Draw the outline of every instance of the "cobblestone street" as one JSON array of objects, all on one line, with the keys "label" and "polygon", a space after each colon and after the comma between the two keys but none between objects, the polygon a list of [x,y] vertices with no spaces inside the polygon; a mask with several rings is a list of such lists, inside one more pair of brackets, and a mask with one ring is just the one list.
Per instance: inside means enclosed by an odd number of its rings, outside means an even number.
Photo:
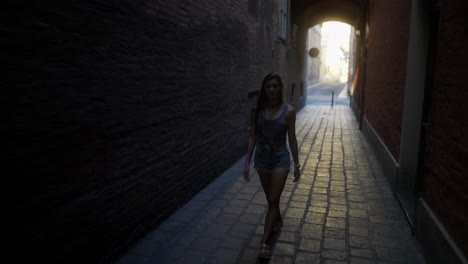
[{"label": "cobblestone street", "polygon": [[[274,238],[272,263],[425,263],[418,243],[411,235],[411,229],[396,199],[393,195],[371,148],[359,129],[355,116],[349,106],[339,105],[333,107],[322,105],[307,105],[297,115],[296,131],[299,147],[299,158],[302,170],[302,177],[298,183],[293,183],[291,173],[281,198],[281,209],[284,220],[284,227]],[[262,235],[267,203],[257,174],[252,175],[249,183],[242,182],[241,175],[244,158],[241,158],[237,163],[203,190],[139,243],[116,263],[120,264],[167,263],[256,263]]]}]

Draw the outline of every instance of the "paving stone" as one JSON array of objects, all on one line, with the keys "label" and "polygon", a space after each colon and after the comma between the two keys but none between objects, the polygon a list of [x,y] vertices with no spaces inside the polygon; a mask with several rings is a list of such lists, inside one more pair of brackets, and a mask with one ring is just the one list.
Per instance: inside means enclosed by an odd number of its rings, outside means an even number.
[{"label": "paving stone", "polygon": [[314,187],[313,189],[313,193],[326,194],[327,194],[329,190],[327,189],[329,188]]},{"label": "paving stone", "polygon": [[282,228],[282,231],[286,231],[295,232],[297,231],[301,224],[301,219],[295,218],[283,218],[283,222],[284,224]]},{"label": "paving stone", "polygon": [[346,205],[334,204],[330,204],[330,205],[329,209],[332,210],[338,211],[342,211],[346,212],[347,211],[347,207]]},{"label": "paving stone", "polygon": [[368,216],[367,211],[365,210],[356,209],[350,208],[349,211],[349,215],[354,217],[367,218]]},{"label": "paving stone", "polygon": [[346,241],[343,239],[329,238],[325,238],[324,241],[324,248],[329,249],[331,249],[341,251],[345,251],[346,249]]},{"label": "paving stone", "polygon": [[321,207],[325,208],[328,207],[329,203],[326,201],[314,201],[310,204],[314,207]]},{"label": "paving stone", "polygon": [[333,184],[330,188],[331,191],[337,191],[344,192],[345,190],[344,186],[333,186]]},{"label": "paving stone", "polygon": [[405,261],[404,251],[400,250],[382,247],[376,246],[378,247],[375,247],[378,257],[382,259],[382,260],[396,262],[400,263],[404,263]]},{"label": "paving stone", "polygon": [[177,263],[184,264],[188,263],[199,264],[205,263],[205,262],[208,257],[207,253],[204,253],[190,250],[186,252],[178,259]]},{"label": "paving stone", "polygon": [[[259,251],[259,249],[246,248],[241,254],[241,256],[239,262],[240,263],[256,263],[257,258]],[[192,262],[188,262],[186,263],[190,263]]]},{"label": "paving stone", "polygon": [[376,255],[373,250],[368,249],[356,248],[350,248],[351,254],[351,256],[360,257],[365,258],[372,259],[376,258]]},{"label": "paving stone", "polygon": [[311,202],[313,206],[314,202],[319,201],[323,201],[327,202],[328,200],[328,195],[322,194],[320,194],[314,193],[311,198],[312,202]]},{"label": "paving stone", "polygon": [[370,224],[370,223],[369,219],[365,218],[351,217],[349,217],[349,224],[353,226],[369,228]]},{"label": "paving stone", "polygon": [[293,264],[293,258],[290,256],[276,255],[273,253],[272,257],[268,263],[273,264]]},{"label": "paving stone", "polygon": [[258,188],[246,186],[245,186],[238,192],[241,193],[246,193],[255,194],[258,190],[259,192]]},{"label": "paving stone", "polygon": [[330,210],[328,211],[328,215],[329,217],[342,218],[346,218],[347,216],[347,212],[345,211],[338,211],[334,210]]},{"label": "paving stone", "polygon": [[349,234],[351,235],[363,237],[367,237],[369,236],[369,232],[367,228],[363,227],[351,226],[349,226]]},{"label": "paving stone", "polygon": [[[351,209],[358,210],[366,210],[368,206],[368,204],[364,202],[359,202],[351,201],[349,204],[350,211]],[[359,216],[354,216],[353,214],[353,217],[357,217]]]},{"label": "paving stone", "polygon": [[347,194],[343,191],[330,191],[330,195],[331,197],[335,197],[344,198],[346,195]]},{"label": "paving stone", "polygon": [[304,214],[305,210],[306,209],[300,208],[290,208],[288,209],[287,210],[285,216],[289,218],[302,218]]},{"label": "paving stone", "polygon": [[289,207],[296,208],[300,208],[305,210],[306,206],[307,208],[307,203],[305,202],[296,201],[292,201],[289,203]]},{"label": "paving stone", "polygon": [[377,264],[378,262],[377,260],[367,259],[366,259],[355,257],[352,256],[351,259],[351,264]]},{"label": "paving stone", "polygon": [[200,214],[200,218],[214,218],[218,216],[221,212],[221,209],[217,207],[205,207]]},{"label": "paving stone", "polygon": [[218,250],[211,256],[210,256],[207,262],[209,264],[217,264],[222,263],[229,264],[233,264],[237,262],[237,259],[241,252],[238,250],[226,249],[222,248]]},{"label": "paving stone", "polygon": [[220,213],[215,219],[215,223],[222,224],[229,224],[231,225],[239,221],[239,215],[230,214],[224,213]]},{"label": "paving stone", "polygon": [[261,247],[262,241],[262,236],[254,236],[250,241],[248,246],[252,248],[259,249]]},{"label": "paving stone", "polygon": [[254,198],[254,193],[238,193],[234,195],[234,199],[245,200],[251,200],[253,196]]},{"label": "paving stone", "polygon": [[243,207],[231,206],[227,206],[223,208],[223,212],[229,214],[240,214],[242,213],[244,209]]},{"label": "paving stone", "polygon": [[329,182],[316,182],[314,185],[314,186],[323,188],[327,188],[329,186]]},{"label": "paving stone", "polygon": [[294,195],[308,195],[310,194],[310,190],[304,189],[296,189],[294,193]]},{"label": "paving stone", "polygon": [[316,254],[303,252],[299,252],[296,256],[294,264],[320,264],[320,254]]},{"label": "paving stone", "polygon": [[348,262],[342,261],[327,259],[325,259],[324,262],[324,264],[344,264]]},{"label": "paving stone", "polygon": [[307,202],[309,198],[309,196],[307,195],[295,195],[291,197],[291,199],[292,201]]},{"label": "paving stone", "polygon": [[262,218],[262,215],[256,214],[245,214],[245,213],[240,216],[240,220],[238,220],[242,223],[254,224],[258,224],[259,223],[261,218]]},{"label": "paving stone", "polygon": [[212,200],[209,204],[209,206],[216,207],[221,207],[221,208],[227,205],[228,203],[228,201],[223,199],[222,200],[218,199],[214,199],[216,200]]},{"label": "paving stone", "polygon": [[222,239],[227,231],[230,229],[231,225],[219,224],[211,224],[206,230],[206,231],[200,234],[200,236],[217,239]]},{"label": "paving stone", "polygon": [[323,225],[311,224],[304,223],[300,235],[304,238],[309,238],[314,239],[321,240],[323,236]]},{"label": "paving stone", "polygon": [[371,242],[368,238],[364,237],[361,237],[350,235],[348,240],[349,242],[349,246],[352,247],[368,249],[372,249],[373,247],[372,243]]},{"label": "paving stone", "polygon": [[267,205],[267,201],[264,193],[263,192],[260,192],[256,193],[251,201],[251,203],[255,204],[266,205]]},{"label": "paving stone", "polygon": [[346,205],[346,200],[345,198],[331,197],[330,199],[330,203],[333,204]]},{"label": "paving stone", "polygon": [[346,230],[342,229],[329,228],[325,228],[325,237],[335,238],[344,239],[346,238]]},{"label": "paving stone", "polygon": [[[345,180],[333,180],[332,182],[331,180],[331,185],[334,186],[345,186]],[[343,170],[341,173],[343,176],[344,178],[343,172]]]},{"label": "paving stone", "polygon": [[311,212],[322,213],[326,213],[327,209],[326,211],[326,208],[322,207],[318,207],[312,206],[308,208],[308,211]]},{"label": "paving stone", "polygon": [[321,213],[312,212],[308,212],[305,217],[304,222],[318,224],[324,224],[325,216],[325,214]]},{"label": "paving stone", "polygon": [[284,255],[293,256],[295,252],[295,245],[293,244],[281,242],[278,242],[274,244],[274,248],[272,249],[274,254]]},{"label": "paving stone", "polygon": [[335,260],[339,260],[346,261],[347,259],[347,253],[344,251],[340,251],[325,249],[321,252],[321,256],[324,258]]},{"label": "paving stone", "polygon": [[346,224],[345,219],[341,218],[327,217],[326,220],[326,227],[342,229],[344,229],[346,228]]},{"label": "paving stone", "polygon": [[320,250],[321,243],[319,240],[315,240],[303,238],[300,241],[299,246],[299,250],[301,250],[311,252],[317,252],[317,254]]},{"label": "paving stone", "polygon": [[235,237],[227,236],[227,238],[226,236],[221,244],[221,247],[232,249],[240,250],[244,248],[246,244],[247,243],[245,239]]},{"label": "paving stone", "polygon": [[198,238],[196,238],[191,244],[191,248],[192,248],[197,251],[211,251],[215,250],[220,242],[220,240],[208,238],[200,237]]},{"label": "paving stone", "polygon": [[296,233],[294,232],[290,232],[284,231],[282,230],[279,235],[278,240],[279,241],[293,243],[297,242],[296,241]]},{"label": "paving stone", "polygon": [[258,205],[254,204],[250,204],[246,209],[244,212],[244,213],[253,214],[262,214],[264,213],[266,209],[265,206]]},{"label": "paving stone", "polygon": [[250,205],[250,202],[245,200],[241,200],[236,199],[232,200],[228,203],[232,206],[240,207],[244,208]]},{"label": "paving stone", "polygon": [[250,224],[242,223],[238,223],[234,225],[228,233],[230,235],[234,237],[246,238],[250,237],[250,235],[254,233],[257,227],[258,226]]}]

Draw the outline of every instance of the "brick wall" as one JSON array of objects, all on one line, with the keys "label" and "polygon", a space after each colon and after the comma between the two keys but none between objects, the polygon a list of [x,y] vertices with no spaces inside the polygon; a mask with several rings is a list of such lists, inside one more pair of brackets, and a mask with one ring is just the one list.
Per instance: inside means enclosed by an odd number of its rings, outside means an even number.
[{"label": "brick wall", "polygon": [[[247,98],[248,91],[259,89],[262,77],[271,69],[285,73],[284,46],[273,41],[277,35],[275,3],[268,9],[260,7],[257,19],[248,13],[248,1],[190,1],[186,0],[162,1],[152,0],[130,1],[38,1],[7,2],[2,9],[2,55],[8,67],[3,103],[9,113],[4,122],[9,140],[6,144],[16,192],[11,199],[18,213],[13,215],[17,233],[16,241],[21,243],[23,256],[54,263],[108,263],[134,242],[160,223],[210,181],[222,173],[245,153],[247,138],[246,132],[250,105]],[[266,34],[267,23],[271,34]]]},{"label": "brick wall", "polygon": [[365,116],[375,130],[388,148],[396,160],[399,160],[401,128],[406,71],[406,65],[411,1],[402,0],[390,1],[383,1],[371,0],[369,11],[369,31],[367,61],[365,100]]},{"label": "brick wall", "polygon": [[432,93],[432,105],[430,111],[430,132],[427,136],[428,144],[426,148],[424,173],[422,190],[424,198],[465,255],[468,256],[468,244],[466,240],[468,236],[468,229],[466,225],[468,221],[468,182],[467,178],[468,172],[467,162],[468,158],[468,120],[467,115],[468,111],[466,81],[468,55],[465,12],[468,8],[468,4],[464,1],[449,0],[443,2],[440,19],[436,55],[434,85]]}]

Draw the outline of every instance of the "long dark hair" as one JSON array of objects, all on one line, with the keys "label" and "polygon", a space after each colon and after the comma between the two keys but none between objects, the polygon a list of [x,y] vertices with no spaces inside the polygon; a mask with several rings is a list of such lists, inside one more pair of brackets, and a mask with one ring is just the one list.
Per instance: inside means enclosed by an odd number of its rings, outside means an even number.
[{"label": "long dark hair", "polygon": [[[274,79],[280,84],[281,90],[281,104],[284,102],[283,97],[283,84],[282,80],[280,76],[277,72],[269,72],[264,78],[262,82],[262,84],[259,97],[258,97],[256,106],[254,110],[255,112],[255,122],[257,122],[258,121],[259,113],[266,107],[267,103],[267,98],[265,90],[266,83],[271,80]],[[257,132],[256,130],[255,133]]]},{"label": "long dark hair", "polygon": [[258,112],[265,108],[267,103],[267,99],[265,90],[265,86],[267,82],[273,79],[275,79],[280,84],[281,90],[281,103],[283,103],[283,84],[282,80],[280,76],[277,72],[269,72],[264,78],[262,82],[262,84],[260,94],[257,101],[256,110]]}]

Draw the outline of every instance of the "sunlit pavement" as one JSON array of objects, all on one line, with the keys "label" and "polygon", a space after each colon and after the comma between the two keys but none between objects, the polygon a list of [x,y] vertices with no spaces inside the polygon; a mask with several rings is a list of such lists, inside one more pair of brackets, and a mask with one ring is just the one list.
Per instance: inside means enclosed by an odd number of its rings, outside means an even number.
[{"label": "sunlit pavement", "polygon": [[[316,105],[318,104],[323,105],[327,105],[332,106],[332,96],[333,98],[333,105],[339,105],[337,104],[346,105],[350,105],[350,99],[348,95],[347,88],[347,83],[318,83],[313,85],[309,85],[307,91],[307,104],[312,104]],[[334,94],[331,93],[334,92]]]},{"label": "sunlit pavement", "polygon": [[[419,244],[411,235],[411,230],[399,205],[392,193],[373,152],[358,128],[355,116],[349,106],[339,105],[332,107],[324,105],[308,105],[298,113],[296,130],[300,151],[299,159],[302,165],[302,177],[298,183],[293,183],[290,174],[281,199],[281,209],[284,220],[282,231],[276,235],[271,263],[425,263]],[[142,240],[116,263],[256,263],[262,235],[267,203],[257,174],[253,175],[250,182],[244,183],[241,178],[244,157],[208,186],[155,230]]]}]

